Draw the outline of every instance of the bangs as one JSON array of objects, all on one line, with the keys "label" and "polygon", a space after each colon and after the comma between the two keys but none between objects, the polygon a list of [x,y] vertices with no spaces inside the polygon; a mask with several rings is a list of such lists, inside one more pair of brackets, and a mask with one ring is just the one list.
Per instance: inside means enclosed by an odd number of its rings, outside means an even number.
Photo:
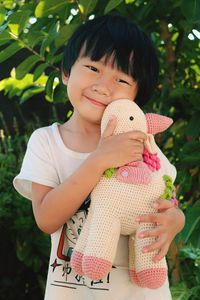
[{"label": "bangs", "polygon": [[121,37],[117,36],[116,35],[117,39],[114,39],[109,32],[103,30],[95,38],[95,35],[88,38],[86,42],[82,56],[90,57],[90,59],[94,61],[98,61],[103,58],[105,59],[105,63],[106,65],[111,58],[111,64],[113,68],[115,67],[121,71],[131,76],[136,80],[133,67],[134,63],[130,61],[133,60],[133,55],[134,51],[132,47],[130,47],[130,43],[125,40],[121,43]]}]

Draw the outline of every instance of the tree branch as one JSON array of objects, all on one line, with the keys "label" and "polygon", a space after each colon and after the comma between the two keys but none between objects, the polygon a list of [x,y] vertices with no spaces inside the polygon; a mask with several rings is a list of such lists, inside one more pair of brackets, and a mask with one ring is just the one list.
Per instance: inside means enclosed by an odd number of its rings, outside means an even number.
[{"label": "tree branch", "polygon": [[174,50],[173,49],[171,38],[171,35],[168,28],[168,24],[166,20],[160,20],[161,36],[164,42],[164,46],[166,50],[166,56],[168,64],[168,75],[169,91],[171,91],[173,87],[174,83],[175,75],[175,71],[177,58]]},{"label": "tree branch", "polygon": [[50,67],[54,69],[56,71],[60,71],[58,70],[60,69],[55,66],[50,62],[45,59],[45,57],[40,55],[41,54],[37,52],[32,48],[16,35],[14,34],[10,31],[8,33],[10,34],[11,38],[12,38],[20,43],[23,47],[24,48],[25,48],[35,55],[39,57],[41,61],[46,62],[49,66]]}]

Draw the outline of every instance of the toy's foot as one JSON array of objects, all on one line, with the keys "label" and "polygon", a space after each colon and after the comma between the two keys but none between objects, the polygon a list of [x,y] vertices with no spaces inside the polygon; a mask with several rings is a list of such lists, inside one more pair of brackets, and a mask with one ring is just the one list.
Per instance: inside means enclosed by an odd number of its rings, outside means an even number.
[{"label": "toy's foot", "polygon": [[101,258],[99,258],[92,256],[84,256],[83,261],[83,271],[85,275],[91,279],[96,280],[102,279],[103,278],[108,274],[112,267],[112,263],[111,262]]},{"label": "toy's foot", "polygon": [[137,285],[143,287],[145,286],[141,285],[137,276],[137,274],[135,270],[129,270],[130,277],[132,282],[133,282]]},{"label": "toy's foot", "polygon": [[140,168],[132,166],[122,166],[124,167],[120,167],[117,172],[117,179],[121,181],[126,183],[139,184],[149,184],[151,181],[151,172],[147,167],[145,168]]},{"label": "toy's foot", "polygon": [[137,277],[139,281],[139,285],[145,287],[152,289],[156,289],[162,286],[164,283],[166,279],[167,275],[167,270],[164,268],[151,268],[137,273]]},{"label": "toy's foot", "polygon": [[82,268],[83,255],[82,253],[77,251],[73,251],[73,253],[71,259],[71,265],[73,270],[80,275],[84,275]]}]

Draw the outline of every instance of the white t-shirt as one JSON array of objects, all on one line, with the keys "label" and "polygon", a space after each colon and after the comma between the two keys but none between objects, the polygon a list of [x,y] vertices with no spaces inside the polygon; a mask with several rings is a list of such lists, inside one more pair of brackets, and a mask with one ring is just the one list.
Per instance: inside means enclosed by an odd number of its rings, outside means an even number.
[{"label": "white t-shirt", "polygon": [[[168,279],[161,288],[155,290],[139,287],[130,281],[128,270],[128,240],[126,236],[121,236],[119,242],[113,268],[106,278],[98,281],[91,281],[90,279],[81,277],[72,270],[70,264],[70,258],[72,251],[85,220],[90,202],[89,195],[88,197],[75,215],[59,229],[55,233],[51,234],[51,250],[45,296],[45,300],[63,300],[67,299],[72,300],[143,300],[171,300],[171,296],[169,288]],[[17,191],[25,197],[31,200],[31,183],[35,182],[55,188],[76,170],[88,156],[90,153],[78,153],[67,148],[63,142],[58,129],[58,124],[54,123],[53,125],[38,129],[31,135],[27,148],[20,173],[14,179],[13,184]],[[166,158],[166,168],[170,164]]]}]

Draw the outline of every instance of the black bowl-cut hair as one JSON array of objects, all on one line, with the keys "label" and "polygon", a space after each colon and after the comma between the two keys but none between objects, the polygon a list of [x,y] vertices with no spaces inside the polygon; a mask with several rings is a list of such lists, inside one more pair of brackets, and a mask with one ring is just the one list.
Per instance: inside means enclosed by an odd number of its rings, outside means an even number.
[{"label": "black bowl-cut hair", "polygon": [[105,15],[88,21],[80,26],[72,35],[64,49],[64,54],[62,64],[62,70],[65,75],[70,75],[71,68],[81,53],[82,58],[83,56],[90,57],[93,61],[98,61],[104,56],[107,60],[111,55],[115,57],[113,63],[119,70],[131,76],[138,83],[138,92],[135,101],[140,105],[145,104],[150,98],[157,82],[159,70],[159,64],[156,52],[151,40],[137,25],[121,16],[111,15]]}]

